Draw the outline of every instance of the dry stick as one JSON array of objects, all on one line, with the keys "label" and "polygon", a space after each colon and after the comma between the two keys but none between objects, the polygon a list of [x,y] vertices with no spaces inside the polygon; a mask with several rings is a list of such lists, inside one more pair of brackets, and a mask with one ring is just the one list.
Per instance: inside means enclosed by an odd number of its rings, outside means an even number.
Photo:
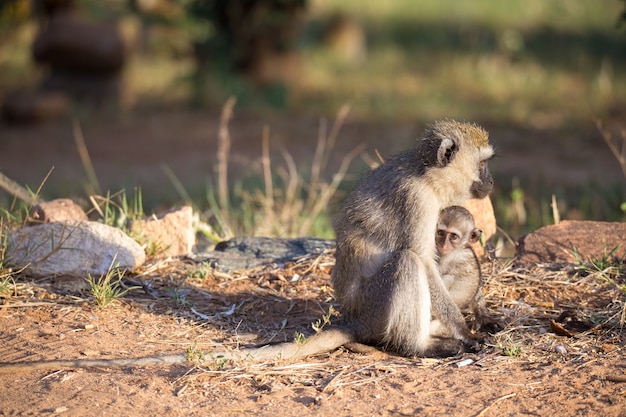
[{"label": "dry stick", "polygon": [[476,417],[481,417],[486,414],[486,413],[492,406],[501,401],[505,399],[507,399],[516,396],[516,393],[510,393],[512,394],[505,395],[495,400],[488,406],[481,411]]},{"label": "dry stick", "polygon": [[15,197],[21,200],[30,205],[37,204],[43,202],[43,199],[39,198],[39,195],[43,186],[51,174],[55,167],[51,167],[51,168],[46,175],[35,193],[33,193],[10,178],[0,172],[0,187]]},{"label": "dry stick", "polygon": [[274,194],[271,170],[271,162],[269,148],[269,141],[270,137],[269,128],[266,124],[263,129],[262,144],[262,160],[261,160],[264,178],[265,188],[265,201],[266,221],[269,223],[274,220],[271,218],[266,218],[269,216],[273,217],[274,201]]},{"label": "dry stick", "polygon": [[612,382],[625,383],[626,381],[626,375],[608,375],[604,378],[607,380]]},{"label": "dry stick", "polygon": [[314,206],[312,207],[308,217],[303,223],[299,231],[299,235],[305,234],[309,229],[314,219],[321,210],[327,206],[330,199],[337,189],[345,176],[350,164],[355,157],[363,151],[365,145],[361,144],[356,147],[342,159],[342,162],[338,171],[333,177],[331,184],[321,191]]},{"label": "dry stick", "polygon": [[[233,110],[236,100],[234,97],[230,97],[225,104],[222,110],[218,135],[217,163],[218,189],[218,196],[220,208],[223,212],[222,215],[228,224],[229,217],[228,213],[229,209],[228,172],[228,158],[231,146],[231,140],[228,128],[229,121],[232,118]],[[230,229],[227,234],[231,234]]]},{"label": "dry stick", "polygon": [[552,208],[554,224],[557,225],[560,223],[560,215],[558,210],[558,206],[556,198],[557,197],[553,194],[552,193],[551,208]]},{"label": "dry stick", "polygon": [[230,351],[202,353],[197,360],[193,353],[189,354],[185,353],[156,355],[136,358],[96,359],[52,360],[33,361],[12,363],[0,363],[0,374],[12,372],[19,372],[39,370],[68,369],[96,367],[111,368],[156,366],[165,366],[191,364],[201,365],[216,363],[220,363],[225,360],[236,362],[256,362],[282,360],[295,360],[322,353],[329,352],[343,345],[354,341],[354,337],[347,332],[340,329],[329,329],[311,337],[303,344],[293,342],[248,349]]},{"label": "dry stick", "polygon": [[323,159],[322,169],[326,168],[329,153],[333,149],[337,139],[339,133],[348,115],[350,110],[350,105],[344,104],[340,109],[333,125],[327,139],[327,147],[328,151],[325,155],[327,157]]},{"label": "dry stick", "polygon": [[622,141],[621,152],[617,147],[613,140],[612,135],[608,132],[605,131],[602,122],[597,119],[596,124],[604,140],[617,160],[620,166],[624,176],[626,177],[626,132],[622,131]]},{"label": "dry stick", "polygon": [[32,194],[28,190],[9,178],[0,171],[0,187],[15,197],[23,201],[28,204],[33,204],[38,202],[37,196]]},{"label": "dry stick", "polygon": [[73,123],[73,133],[81,161],[86,172],[89,183],[89,187],[88,194],[101,194],[100,186],[91,160],[87,149],[82,130],[78,121],[74,118]]},{"label": "dry stick", "polygon": [[289,229],[291,229],[291,225],[294,224],[294,208],[298,200],[298,192],[299,178],[295,161],[289,153],[283,150],[282,153],[284,159],[287,166],[287,174],[285,174],[288,179],[285,194],[285,202],[281,210],[280,218],[281,224],[285,224],[289,223],[290,225]]},{"label": "dry stick", "polygon": [[322,168],[322,162],[326,147],[327,135],[327,122],[325,118],[320,121],[320,126],[318,132],[318,138],[315,152],[311,168],[311,174],[309,184],[309,194],[304,207],[310,208],[316,199],[319,186]]}]

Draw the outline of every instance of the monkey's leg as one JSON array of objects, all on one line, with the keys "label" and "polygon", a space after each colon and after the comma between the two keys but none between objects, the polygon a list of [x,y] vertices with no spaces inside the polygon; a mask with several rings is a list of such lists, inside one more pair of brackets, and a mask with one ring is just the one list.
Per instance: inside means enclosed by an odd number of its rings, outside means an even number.
[{"label": "monkey's leg", "polygon": [[[407,355],[416,355],[432,357],[452,356],[462,351],[462,341],[451,338],[432,338],[431,320],[432,312],[431,292],[429,288],[428,269],[415,252],[405,250],[397,253],[386,263],[379,273],[375,281],[381,286],[385,286],[391,289],[386,304],[386,324],[383,336],[383,342],[393,348]],[[370,300],[374,303],[381,302],[379,298]],[[380,289],[378,293],[380,298]]]}]

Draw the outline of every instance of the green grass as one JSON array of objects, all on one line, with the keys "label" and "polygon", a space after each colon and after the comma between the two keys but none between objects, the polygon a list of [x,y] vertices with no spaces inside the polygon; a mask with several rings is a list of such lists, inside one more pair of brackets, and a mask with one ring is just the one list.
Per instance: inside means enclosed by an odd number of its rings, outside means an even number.
[{"label": "green grass", "polygon": [[113,262],[108,271],[100,277],[93,277],[90,273],[85,279],[89,286],[91,294],[98,306],[104,308],[110,305],[111,303],[120,298],[128,292],[139,287],[128,287],[124,288],[122,281],[125,271],[113,265]]}]

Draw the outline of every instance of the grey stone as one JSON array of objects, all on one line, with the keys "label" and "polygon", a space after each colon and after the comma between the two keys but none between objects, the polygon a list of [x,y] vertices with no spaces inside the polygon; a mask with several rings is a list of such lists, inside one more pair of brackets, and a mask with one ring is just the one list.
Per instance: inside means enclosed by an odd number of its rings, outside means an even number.
[{"label": "grey stone", "polygon": [[271,263],[283,263],[297,260],[306,256],[314,256],[335,247],[335,241],[311,237],[290,238],[244,237],[240,237],[216,244],[215,250],[196,254],[190,257],[194,260],[209,262],[213,267],[221,271],[248,269]]},{"label": "grey stone", "polygon": [[95,222],[51,222],[13,230],[8,233],[6,257],[7,261],[19,268],[25,268],[25,272],[29,275],[37,277],[60,275],[80,277],[104,275],[113,265],[124,269],[133,270],[145,262],[145,255],[142,247],[119,229]]}]

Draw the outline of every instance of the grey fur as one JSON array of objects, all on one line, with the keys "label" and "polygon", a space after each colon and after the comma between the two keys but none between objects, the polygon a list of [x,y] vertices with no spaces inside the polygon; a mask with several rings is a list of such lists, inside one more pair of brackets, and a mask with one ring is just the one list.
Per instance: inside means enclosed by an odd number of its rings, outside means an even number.
[{"label": "grey fur", "polygon": [[[439,121],[427,130],[415,147],[390,158],[382,165],[366,174],[346,199],[335,223],[337,241],[336,264],[331,278],[335,292],[349,327],[359,342],[382,345],[405,355],[450,356],[462,351],[464,345],[476,345],[475,337],[469,330],[459,309],[450,296],[441,278],[436,260],[434,235],[440,210],[473,197],[484,197],[494,184],[485,161],[494,153],[487,140],[485,131],[474,125],[449,121]],[[450,332],[443,337],[436,331],[431,316],[442,323]]]},{"label": "grey fur", "polygon": [[[476,228],[472,214],[465,207],[451,206],[441,211],[437,231],[436,242],[439,258],[439,269],[445,285],[449,292],[452,299],[462,311],[472,313],[475,318],[475,329],[480,330],[493,330],[497,325],[497,321],[491,317],[482,292],[483,282],[480,264],[471,245],[479,240],[482,233],[480,229]],[[453,236],[459,239],[454,241]]]}]

